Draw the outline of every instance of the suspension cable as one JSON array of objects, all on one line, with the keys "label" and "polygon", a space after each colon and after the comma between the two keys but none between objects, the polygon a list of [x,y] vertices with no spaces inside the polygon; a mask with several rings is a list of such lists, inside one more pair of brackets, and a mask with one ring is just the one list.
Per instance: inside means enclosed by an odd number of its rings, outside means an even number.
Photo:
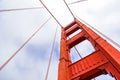
[{"label": "suspension cable", "polygon": [[4,12],[13,11],[18,11],[27,10],[40,9],[45,7],[34,7],[32,8],[24,8],[12,9],[8,9],[0,10],[0,12]]},{"label": "suspension cable", "polygon": [[[76,51],[81,59],[83,58],[77,49],[75,45],[74,47],[75,51]],[[93,80],[96,80],[94,77]]]},{"label": "suspension cable", "polygon": [[112,43],[118,47],[120,48],[120,44],[119,44],[108,37],[104,34],[102,33],[98,30],[83,20],[77,16],[76,17],[82,21],[94,30],[100,34],[107,39]]},{"label": "suspension cable", "polygon": [[52,59],[52,57],[54,49],[55,41],[57,32],[57,28],[58,28],[57,26],[55,33],[52,45],[52,47],[49,60],[47,70],[45,78],[45,80],[49,79],[48,78],[49,71]]},{"label": "suspension cable", "polygon": [[0,67],[0,71],[10,62],[21,49],[34,37],[43,27],[50,19],[51,17],[48,19],[46,19],[48,20],[44,22],[32,35],[19,47],[8,60],[1,66]]},{"label": "suspension cable", "polygon": [[[75,45],[74,47],[73,47],[79,56],[81,58],[82,58],[81,54],[79,52],[76,47]],[[71,38],[69,37],[68,37],[69,39]]]},{"label": "suspension cable", "polygon": [[73,2],[67,4],[70,5],[75,4],[81,2],[86,1],[88,0],[80,0]]},{"label": "suspension cable", "polygon": [[[40,9],[45,7],[34,7],[32,8],[24,8],[12,9],[6,9],[0,10],[0,12],[7,12],[14,11],[18,11],[29,10]],[[84,1],[88,1],[86,0],[80,0],[82,1],[78,1],[67,4],[70,5]]]},{"label": "suspension cable", "polygon": [[[81,59],[83,58],[75,46],[74,47],[75,51],[76,51]],[[94,77],[93,80],[96,80]]]},{"label": "suspension cable", "polygon": [[63,0],[67,7],[74,19],[75,19],[75,17],[73,13],[69,7],[65,0]]},{"label": "suspension cable", "polygon": [[74,47],[74,48],[78,54],[81,59],[82,57],[81,55],[75,46]]},{"label": "suspension cable", "polygon": [[109,37],[102,33],[100,31],[93,27],[90,27],[99,33],[100,34],[111,42],[115,45],[120,48],[120,44],[119,44],[111,39]]},{"label": "suspension cable", "polygon": [[56,21],[60,26],[62,28],[63,28],[61,24],[60,23],[50,11],[47,7],[42,1],[43,0],[39,0],[46,9]]}]

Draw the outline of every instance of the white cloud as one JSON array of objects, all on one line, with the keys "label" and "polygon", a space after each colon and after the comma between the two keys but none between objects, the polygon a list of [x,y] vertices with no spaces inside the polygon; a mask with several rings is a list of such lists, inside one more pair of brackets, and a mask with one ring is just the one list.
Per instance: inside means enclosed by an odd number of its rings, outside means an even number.
[{"label": "white cloud", "polygon": [[[53,39],[53,36],[55,32],[55,29],[57,25],[55,21],[56,20],[51,19],[40,31],[18,54],[0,73],[0,79],[3,80],[44,80],[48,61],[49,56],[51,48],[51,43]],[[44,9],[40,9],[41,10],[16,11],[14,12],[6,12],[0,13],[0,23],[1,27],[0,32],[0,65],[2,65],[10,56],[35,30],[47,20],[50,14]],[[78,16],[80,17],[108,36],[114,40],[119,43],[120,40],[119,35],[120,37],[119,19],[120,15],[119,6],[120,1],[118,0],[107,0],[103,1],[99,0],[89,0],[84,2],[83,2],[72,5],[70,5],[71,10]],[[66,25],[73,20],[73,19],[67,8],[63,2],[62,0],[55,0],[51,1],[49,0],[45,0],[44,2],[49,8],[62,25]],[[27,7],[31,7],[42,6],[39,1],[40,0],[23,0],[25,1],[18,0],[14,1],[2,0],[0,2],[0,9],[22,8]],[[59,48],[60,34],[60,27],[59,30],[56,43],[57,43],[54,53],[53,57],[52,64],[50,71],[50,76],[49,74],[48,80],[57,80],[57,76],[58,58],[59,52],[58,54]],[[75,0],[65,0],[69,3]],[[109,78],[105,80],[114,80],[110,78]],[[97,80],[101,80],[101,78],[97,78]]]}]

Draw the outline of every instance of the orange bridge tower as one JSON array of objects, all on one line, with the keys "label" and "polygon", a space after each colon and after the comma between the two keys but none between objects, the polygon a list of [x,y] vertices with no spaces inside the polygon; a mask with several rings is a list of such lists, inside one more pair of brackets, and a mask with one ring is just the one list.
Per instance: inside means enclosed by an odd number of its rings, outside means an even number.
[{"label": "orange bridge tower", "polygon": [[[58,72],[58,80],[91,80],[91,79],[96,77],[102,74],[111,74],[116,80],[120,80],[120,52],[116,49],[100,36],[91,29],[86,26],[86,25],[79,21],[79,20],[76,19],[68,25],[66,27],[62,28],[61,38],[60,47],[60,56]],[[95,51],[89,55],[73,63],[71,62],[70,55],[70,49],[76,45],[81,43],[81,42],[85,40],[88,40],[92,45],[94,47]],[[76,32],[77,30],[81,30],[81,32],[80,32],[71,38],[69,39],[67,39],[68,36]]]}]

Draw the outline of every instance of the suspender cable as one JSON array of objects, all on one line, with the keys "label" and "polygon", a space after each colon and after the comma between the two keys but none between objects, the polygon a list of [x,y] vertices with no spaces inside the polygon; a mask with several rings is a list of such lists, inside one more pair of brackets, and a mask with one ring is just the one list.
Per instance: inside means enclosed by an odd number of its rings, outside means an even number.
[{"label": "suspender cable", "polygon": [[42,4],[47,10],[56,21],[60,26],[62,29],[62,25],[60,23],[50,11],[47,7],[42,1],[43,0],[39,0]]},{"label": "suspender cable", "polygon": [[[76,51],[80,58],[82,58],[81,54],[79,52],[75,46],[74,47],[75,51]],[[68,37],[69,39],[71,38],[69,37]]]},{"label": "suspender cable", "polygon": [[63,0],[67,7],[74,19],[75,19],[75,17],[73,13],[69,7],[65,0]]},{"label": "suspender cable", "polygon": [[[75,46],[74,48],[78,54],[81,59],[83,58]],[[92,80],[97,80],[95,78]]]},{"label": "suspender cable", "polygon": [[10,62],[21,49],[34,37],[43,27],[50,19],[51,17],[46,21],[45,20],[45,24],[44,22],[32,35],[19,47],[21,48],[18,48],[8,60],[1,66],[0,65],[0,70],[1,70]]},{"label": "suspender cable", "polygon": [[0,12],[4,12],[13,11],[20,11],[27,10],[40,9],[45,7],[35,7],[33,8],[24,8],[14,9],[10,9],[0,10]]},{"label": "suspender cable", "polygon": [[[79,52],[75,46],[74,48],[78,54],[81,59],[82,59],[82,57],[80,53]],[[95,78],[92,80],[97,80]]]},{"label": "suspender cable", "polygon": [[82,57],[81,55],[75,46],[74,47],[74,48],[78,54],[81,59]]},{"label": "suspender cable", "polygon": [[111,42],[115,45],[120,48],[120,44],[119,44],[108,37],[95,28],[93,27],[89,24],[83,20],[81,19],[77,16],[76,17],[82,21],[94,30],[100,34]]},{"label": "suspender cable", "polygon": [[57,28],[58,28],[57,26],[56,30],[53,41],[52,46],[52,47],[49,60],[47,70],[45,78],[45,80],[49,79],[48,78],[49,71],[51,63],[53,53],[54,49],[55,41],[57,32]]}]

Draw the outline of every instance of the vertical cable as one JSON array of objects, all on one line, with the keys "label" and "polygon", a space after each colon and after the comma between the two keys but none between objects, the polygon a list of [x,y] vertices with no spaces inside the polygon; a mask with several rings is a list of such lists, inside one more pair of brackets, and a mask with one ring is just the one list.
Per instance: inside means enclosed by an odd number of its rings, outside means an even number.
[{"label": "vertical cable", "polygon": [[[77,49],[75,45],[74,47],[75,51],[76,51],[80,58],[82,58],[81,54],[80,53]],[[68,37],[69,39],[71,38],[69,37]]]},{"label": "vertical cable", "polygon": [[82,57],[81,55],[75,46],[74,47],[74,48],[78,54],[81,59]]},{"label": "vertical cable", "polygon": [[52,46],[52,47],[49,60],[47,70],[45,78],[45,80],[49,79],[48,78],[49,71],[51,63],[53,53],[54,49],[55,41],[57,32],[57,28],[58,28],[57,26],[56,30],[53,41]]}]

